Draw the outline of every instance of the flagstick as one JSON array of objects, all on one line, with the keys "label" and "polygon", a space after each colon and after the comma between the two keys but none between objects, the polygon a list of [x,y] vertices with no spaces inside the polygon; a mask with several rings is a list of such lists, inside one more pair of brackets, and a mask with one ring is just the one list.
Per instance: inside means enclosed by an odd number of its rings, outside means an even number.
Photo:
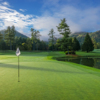
[{"label": "flagstick", "polygon": [[18,58],[18,82],[20,82],[19,77],[19,55]]},{"label": "flagstick", "polygon": [[20,53],[19,46],[16,51],[16,54],[18,57],[18,82],[20,82],[20,78],[19,77],[20,76],[19,73],[20,75],[19,70],[19,57]]}]

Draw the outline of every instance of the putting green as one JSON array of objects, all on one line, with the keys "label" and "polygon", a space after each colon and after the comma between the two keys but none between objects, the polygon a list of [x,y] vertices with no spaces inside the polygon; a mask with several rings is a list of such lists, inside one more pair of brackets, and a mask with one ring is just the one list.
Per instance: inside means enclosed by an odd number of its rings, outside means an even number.
[{"label": "putting green", "polygon": [[0,100],[100,100],[100,72],[98,71],[94,71],[90,69],[85,68],[84,66],[72,63],[67,62],[63,62],[54,60],[50,60],[48,56],[48,52],[39,52],[35,53],[29,52],[28,53],[22,52],[21,56],[20,57],[20,82],[18,82],[18,61],[17,63],[18,59],[14,54],[9,55],[9,53],[4,55],[0,55]]}]

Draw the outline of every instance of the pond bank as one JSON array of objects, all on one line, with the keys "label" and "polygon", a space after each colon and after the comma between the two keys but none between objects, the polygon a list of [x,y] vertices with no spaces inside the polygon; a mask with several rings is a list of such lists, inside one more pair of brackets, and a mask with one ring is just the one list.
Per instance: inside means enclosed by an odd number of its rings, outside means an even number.
[{"label": "pond bank", "polygon": [[52,59],[58,60],[59,61],[70,62],[79,64],[92,67],[95,68],[100,69],[100,52],[97,52],[95,51],[87,53],[87,52],[78,51],[77,50],[76,55],[67,55],[63,52],[62,51],[60,52],[51,52],[48,54],[52,56]]}]

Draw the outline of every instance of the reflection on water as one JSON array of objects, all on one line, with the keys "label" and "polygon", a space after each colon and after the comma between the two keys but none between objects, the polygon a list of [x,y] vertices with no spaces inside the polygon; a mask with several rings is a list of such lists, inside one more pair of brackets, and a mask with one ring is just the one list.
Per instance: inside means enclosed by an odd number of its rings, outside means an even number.
[{"label": "reflection on water", "polygon": [[67,61],[80,64],[88,66],[93,67],[100,69],[100,58],[95,58],[91,57],[93,58],[88,57],[84,57],[74,58],[62,57],[57,58],[58,61]]}]

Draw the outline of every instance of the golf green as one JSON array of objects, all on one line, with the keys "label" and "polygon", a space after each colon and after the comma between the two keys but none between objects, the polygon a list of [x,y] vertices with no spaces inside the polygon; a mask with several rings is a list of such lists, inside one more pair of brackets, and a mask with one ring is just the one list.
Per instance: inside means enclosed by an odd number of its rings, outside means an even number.
[{"label": "golf green", "polygon": [[[0,56],[0,100],[100,100],[100,71],[95,71],[100,69],[92,70],[91,69],[93,68],[86,68],[86,66],[75,64],[74,63],[58,61],[50,59],[51,57],[48,52],[21,52],[21,55],[19,56],[20,74],[20,82],[18,82],[18,58],[15,54],[10,52],[11,53],[1,53]],[[57,54],[55,51],[53,54]]]}]

